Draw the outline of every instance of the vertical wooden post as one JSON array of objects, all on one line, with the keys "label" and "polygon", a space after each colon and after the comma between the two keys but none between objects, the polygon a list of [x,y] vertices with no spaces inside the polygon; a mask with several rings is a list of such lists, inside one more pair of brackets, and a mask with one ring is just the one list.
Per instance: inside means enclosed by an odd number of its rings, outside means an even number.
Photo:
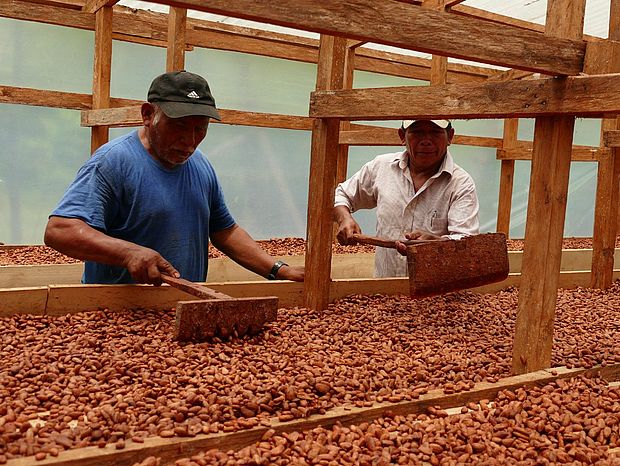
[{"label": "vertical wooden post", "polygon": [[[336,173],[339,144],[338,145],[340,120],[333,118],[315,119],[313,125],[308,200],[307,233],[305,264],[304,301],[307,308],[317,310],[324,310],[329,302],[331,276],[332,234],[334,192],[336,185]],[[347,43],[345,38],[322,35],[320,40],[316,90],[341,89],[344,84],[345,58]]]},{"label": "vertical wooden post", "polygon": [[[513,352],[513,371],[518,374],[550,367],[553,336],[553,329],[562,250],[562,245],[575,117],[570,116],[537,118],[535,126],[525,240]],[[578,39],[582,37],[585,8],[585,0],[548,0],[547,7],[546,34],[567,38]]]},{"label": "vertical wooden post", "polygon": [[184,70],[185,65],[186,30],[187,14],[187,9],[174,7],[171,6],[168,18],[168,30],[167,53],[166,70],[167,72]]},{"label": "vertical wooden post", "polygon": [[431,62],[431,66],[430,85],[443,85],[447,83],[447,66],[448,62],[447,57],[438,55],[432,55]]},{"label": "vertical wooden post", "polygon": [[[343,89],[352,89],[354,76],[355,64],[355,48],[360,45],[357,41],[355,45],[348,44],[346,50],[344,76]],[[337,163],[336,178],[336,184],[344,181],[347,177],[348,160],[349,146],[345,144],[339,146],[339,151]],[[345,131],[350,129],[350,120],[340,122],[340,130]]]},{"label": "vertical wooden post", "polygon": [[[515,160],[501,160],[501,166],[498,205],[497,224],[496,231],[504,233],[508,239],[510,232],[510,223],[514,176]],[[512,148],[516,145],[519,119],[514,118],[504,120],[502,149]]]},{"label": "vertical wooden post", "polygon": [[[597,184],[593,236],[593,245],[591,287],[603,289],[610,287],[613,281],[613,271],[615,247],[618,226],[620,194],[620,148],[612,148],[601,152],[605,157],[598,160]],[[620,42],[609,42],[585,62],[584,71],[589,74],[615,73],[620,71]],[[620,0],[612,0],[610,7],[609,40],[620,40]],[[603,147],[602,138],[604,131],[620,129],[619,118],[602,119],[601,130],[601,147]]]},{"label": "vertical wooden post", "polygon": [[[103,6],[95,12],[95,44],[92,99],[92,109],[108,108],[110,103],[110,87],[111,71],[112,49],[112,30],[113,6]],[[109,126],[94,126],[91,131],[91,153],[104,144],[109,140]]]}]

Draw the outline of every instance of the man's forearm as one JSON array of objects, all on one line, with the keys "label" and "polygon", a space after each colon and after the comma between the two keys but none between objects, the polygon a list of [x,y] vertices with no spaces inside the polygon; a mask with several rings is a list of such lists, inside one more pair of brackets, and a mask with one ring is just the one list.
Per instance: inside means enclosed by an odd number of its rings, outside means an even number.
[{"label": "man's forearm", "polygon": [[51,217],[46,228],[44,240],[45,244],[68,256],[81,260],[86,260],[116,266],[123,266],[129,250],[138,246],[129,242],[111,237],[91,227],[81,220],[58,217]]}]

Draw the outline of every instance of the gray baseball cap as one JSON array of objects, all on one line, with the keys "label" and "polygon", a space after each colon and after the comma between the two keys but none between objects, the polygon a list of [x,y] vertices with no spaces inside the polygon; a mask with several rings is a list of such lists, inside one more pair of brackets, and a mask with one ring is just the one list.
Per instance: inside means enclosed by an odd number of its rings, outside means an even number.
[{"label": "gray baseball cap", "polygon": [[215,104],[215,100],[212,95],[207,81],[199,75],[184,70],[165,73],[156,77],[153,81],[148,92],[147,101],[158,105],[168,118],[178,118],[190,116],[206,116],[218,120],[222,120]]}]

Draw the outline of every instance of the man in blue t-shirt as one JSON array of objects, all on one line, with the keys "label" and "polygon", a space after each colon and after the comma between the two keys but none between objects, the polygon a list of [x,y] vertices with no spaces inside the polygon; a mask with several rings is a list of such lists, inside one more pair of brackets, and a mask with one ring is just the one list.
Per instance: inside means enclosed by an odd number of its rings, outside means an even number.
[{"label": "man in blue t-shirt", "polygon": [[86,261],[83,282],[104,284],[127,283],[141,283],[162,284],[161,273],[194,281],[206,281],[209,240],[216,247],[241,265],[264,277],[302,281],[304,277],[303,267],[292,267],[273,259],[234,220],[225,204],[221,188],[213,168],[197,147],[206,135],[210,119],[220,117],[206,80],[200,76],[186,71],[166,73],[155,78],[148,92],[148,102],[141,106],[143,127],[100,147],[82,167],[49,219],[45,234],[45,243],[64,254]]}]

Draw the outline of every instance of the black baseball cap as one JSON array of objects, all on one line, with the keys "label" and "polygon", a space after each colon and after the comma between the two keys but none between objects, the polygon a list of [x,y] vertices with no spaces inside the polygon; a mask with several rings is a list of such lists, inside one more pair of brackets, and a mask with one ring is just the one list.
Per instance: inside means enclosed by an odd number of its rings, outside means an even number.
[{"label": "black baseball cap", "polygon": [[206,116],[217,120],[221,120],[208,84],[204,78],[196,74],[184,70],[165,73],[156,77],[151,84],[148,92],[147,101],[158,105],[168,118],[178,118],[190,116]]}]

